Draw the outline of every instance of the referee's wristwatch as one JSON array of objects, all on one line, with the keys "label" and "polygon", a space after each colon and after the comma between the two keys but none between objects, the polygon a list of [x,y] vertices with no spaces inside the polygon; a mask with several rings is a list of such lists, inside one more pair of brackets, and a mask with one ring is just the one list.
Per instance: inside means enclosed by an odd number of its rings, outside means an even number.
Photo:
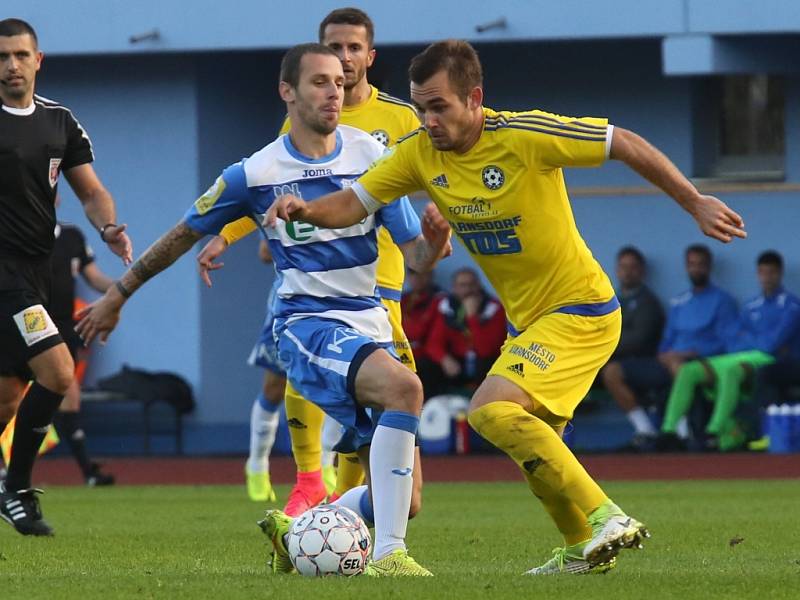
[{"label": "referee's wristwatch", "polygon": [[100,237],[103,242],[107,243],[107,240],[105,238],[104,234],[105,232],[108,228],[117,227],[117,223],[107,223],[99,228],[99,233]]}]

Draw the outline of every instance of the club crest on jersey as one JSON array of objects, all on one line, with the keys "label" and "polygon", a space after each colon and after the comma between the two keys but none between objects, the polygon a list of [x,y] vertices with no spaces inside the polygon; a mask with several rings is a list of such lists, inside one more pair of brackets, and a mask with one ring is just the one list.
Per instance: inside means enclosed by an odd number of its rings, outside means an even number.
[{"label": "club crest on jersey", "polygon": [[385,146],[389,146],[390,138],[389,133],[384,130],[379,129],[371,132],[371,136],[379,142]]},{"label": "club crest on jersey", "polygon": [[62,159],[60,158],[51,158],[49,164],[49,181],[51,188],[55,187],[57,183],[59,175],[59,169]]},{"label": "club crest on jersey", "polygon": [[505,181],[505,176],[503,171],[501,168],[494,165],[491,165],[484,167],[481,174],[484,185],[489,189],[494,191],[502,187]]}]

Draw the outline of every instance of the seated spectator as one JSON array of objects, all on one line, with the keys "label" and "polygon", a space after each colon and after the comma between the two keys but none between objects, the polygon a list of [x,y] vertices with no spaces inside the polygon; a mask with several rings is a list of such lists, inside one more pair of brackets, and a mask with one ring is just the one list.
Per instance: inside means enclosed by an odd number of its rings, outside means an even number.
[{"label": "seated spectator", "polygon": [[402,323],[416,361],[425,358],[424,350],[439,303],[443,296],[440,290],[433,282],[433,272],[419,273],[409,269],[407,275],[408,291],[403,293],[401,300]]},{"label": "seated spectator", "polygon": [[757,368],[774,363],[777,357],[789,356],[792,337],[796,335],[800,318],[800,299],[782,288],[783,260],[778,252],[768,251],[761,254],[757,261],[757,274],[762,293],[745,304],[738,322],[726,338],[726,354],[712,356],[707,359],[689,361],[681,366],[671,390],[661,430],[665,435],[675,435],[678,421],[689,411],[698,385],[707,388],[707,396],[714,404],[713,412],[705,431],[708,437],[705,444],[711,449],[731,450],[741,446],[746,437],[733,418],[740,396],[742,385]]},{"label": "seated spectator", "polygon": [[646,271],[645,258],[639,250],[631,245],[621,248],[617,255],[616,273],[619,285],[617,293],[621,306],[622,314],[622,329],[619,343],[610,360],[617,360],[633,357],[651,357],[656,355],[664,324],[664,312],[660,301],[644,282]]},{"label": "seated spectator", "polygon": [[486,376],[491,366],[500,354],[500,349],[506,338],[506,320],[505,313],[499,301],[490,297],[482,288],[477,274],[472,268],[462,268],[453,275],[452,292],[439,301],[425,346],[424,359],[417,364],[426,387],[426,398],[464,387],[475,388]]},{"label": "seated spectator", "polygon": [[[639,402],[654,390],[664,390],[670,386],[680,367],[685,361],[721,353],[724,348],[724,333],[737,319],[735,302],[732,296],[710,283],[712,260],[711,251],[705,245],[691,245],[685,251],[686,270],[693,288],[672,300],[657,357],[631,357],[611,362],[604,369],[604,384],[617,403],[625,412],[634,429],[634,436],[631,443],[631,449],[642,451],[654,450],[658,432]],[[678,428],[682,438],[688,437],[688,426],[683,419]]]}]

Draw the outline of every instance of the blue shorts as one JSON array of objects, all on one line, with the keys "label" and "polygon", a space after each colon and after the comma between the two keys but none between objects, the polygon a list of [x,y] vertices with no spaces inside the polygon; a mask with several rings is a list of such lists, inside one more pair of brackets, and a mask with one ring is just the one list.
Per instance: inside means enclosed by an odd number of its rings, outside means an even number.
[{"label": "blue shorts", "polygon": [[268,319],[264,324],[260,336],[250,354],[247,361],[248,365],[261,367],[279,376],[285,376],[287,370],[284,363],[280,360],[273,332],[274,319]]},{"label": "blue shorts", "polygon": [[344,434],[334,449],[341,452],[353,452],[370,443],[375,426],[369,409],[356,403],[354,389],[356,375],[363,361],[375,351],[383,348],[395,357],[392,341],[382,344],[339,321],[310,317],[297,320],[287,326],[282,326],[278,342],[279,359],[288,366],[287,377],[296,390],[306,399],[320,407],[323,411],[342,425]]}]

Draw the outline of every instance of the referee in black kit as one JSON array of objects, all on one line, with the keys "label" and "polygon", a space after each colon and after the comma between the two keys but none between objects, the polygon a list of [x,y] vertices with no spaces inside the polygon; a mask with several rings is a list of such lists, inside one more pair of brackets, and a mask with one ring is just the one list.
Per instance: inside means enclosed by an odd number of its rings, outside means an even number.
[{"label": "referee in black kit", "polygon": [[73,359],[46,309],[51,285],[50,258],[54,243],[56,186],[61,171],[83,205],[87,217],[108,247],[128,265],[132,259],[132,248],[124,226],[115,224],[115,203],[92,169],[93,151],[87,134],[69,110],[57,103],[34,94],[35,79],[43,58],[34,29],[21,19],[0,19],[0,202],[0,430],[14,415],[14,409],[29,380],[34,381],[19,404],[11,457],[6,479],[0,483],[0,516],[23,535],[52,535],[53,531],[43,519],[37,496],[42,490],[31,489],[31,473],[38,449],[74,376]]}]

